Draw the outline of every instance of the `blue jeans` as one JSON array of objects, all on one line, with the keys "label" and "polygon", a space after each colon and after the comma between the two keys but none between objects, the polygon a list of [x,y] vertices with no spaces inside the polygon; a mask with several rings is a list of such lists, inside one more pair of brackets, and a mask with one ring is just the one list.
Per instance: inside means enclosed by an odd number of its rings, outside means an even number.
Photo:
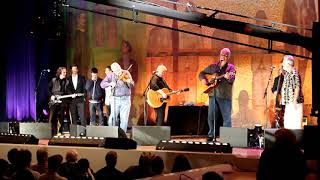
[{"label": "blue jeans", "polygon": [[[211,137],[215,137],[215,135],[218,129],[220,128],[218,123],[217,120],[217,116],[220,110],[223,120],[223,126],[226,127],[231,127],[231,112],[232,104],[230,99],[224,99],[213,96],[209,96],[209,100],[208,117],[208,121],[209,129],[208,136]],[[214,128],[215,126],[215,130]]]},{"label": "blue jeans", "polygon": [[113,117],[118,117],[118,116],[120,112],[120,128],[125,132],[127,131],[128,121],[130,112],[131,102],[131,97],[129,96],[124,96],[116,97],[118,96],[113,96],[111,102],[111,113],[108,120],[108,125],[111,126],[118,126],[119,124],[119,119]]},{"label": "blue jeans", "polygon": [[[103,125],[103,114],[102,110],[101,103],[89,103],[90,119],[90,125],[95,125],[100,124],[98,125]],[[99,123],[96,122],[96,111],[98,111],[99,121]]]}]

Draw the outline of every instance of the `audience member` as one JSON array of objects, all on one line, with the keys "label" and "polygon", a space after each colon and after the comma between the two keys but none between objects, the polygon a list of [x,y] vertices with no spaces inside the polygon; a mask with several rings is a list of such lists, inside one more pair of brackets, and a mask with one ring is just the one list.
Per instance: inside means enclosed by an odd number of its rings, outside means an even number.
[{"label": "audience member", "polygon": [[33,174],[27,169],[18,169],[13,175],[11,179],[12,180],[38,180],[38,178],[35,178]]},{"label": "audience member", "polygon": [[263,152],[260,158],[259,163],[257,174],[257,180],[278,180],[282,179],[301,180],[305,179],[306,171],[306,161],[302,152],[299,148],[296,142],[296,138],[292,131],[288,129],[280,129],[276,131],[275,136],[276,139],[275,144],[272,148],[266,149]]},{"label": "audience member", "polygon": [[69,150],[66,154],[66,158],[65,156],[66,162],[62,163],[59,169],[58,168],[58,173],[59,175],[67,178],[68,179],[70,178],[76,173],[77,169],[77,164],[76,164],[79,158],[79,155],[77,151],[73,149],[71,150]]},{"label": "audience member", "polygon": [[39,180],[67,180],[67,178],[60,176],[57,172],[63,160],[63,157],[60,155],[53,155],[48,158],[48,172],[45,173],[40,176]]},{"label": "audience member", "polygon": [[5,180],[9,179],[8,175],[7,177],[9,168],[9,163],[5,160],[4,159],[0,159],[0,180]]},{"label": "audience member", "polygon": [[83,158],[84,159],[80,159],[77,164],[77,171],[72,178],[69,179],[71,180],[95,180],[94,175],[93,177],[93,173],[90,167],[89,161],[87,159]]},{"label": "audience member", "polygon": [[8,154],[7,152],[7,157],[10,164],[9,165],[8,176],[10,176],[11,177],[16,170],[16,164],[18,153],[18,149],[16,148],[12,148],[14,149],[9,150]]},{"label": "audience member", "polygon": [[223,180],[223,177],[222,177],[217,173],[213,171],[211,171],[204,173],[202,176],[202,180]]},{"label": "audience member", "polygon": [[32,159],[32,155],[30,151],[26,149],[21,149],[18,153],[16,163],[17,170],[14,174],[13,176],[18,173],[27,174],[29,174],[24,171],[26,170],[30,171],[35,179],[39,179],[40,173],[37,172],[30,169]]},{"label": "audience member", "polygon": [[126,179],[138,179],[147,177],[152,176],[152,161],[153,155],[150,154],[152,153],[147,153],[143,152],[140,157],[139,160],[139,165],[135,166],[130,166],[126,171],[125,169],[124,175]]},{"label": "audience member", "polygon": [[174,161],[173,166],[171,171],[172,173],[184,171],[192,169],[190,164],[186,156],[182,155],[177,155]]},{"label": "audience member", "polygon": [[96,180],[114,179],[118,179],[119,180],[123,179],[123,174],[117,169],[115,167],[117,163],[117,154],[115,151],[111,151],[107,153],[105,157],[106,165],[106,166],[98,171],[95,175]]},{"label": "audience member", "polygon": [[152,160],[152,170],[153,176],[160,175],[163,173],[164,168],[164,164],[163,159],[159,156],[155,156]]},{"label": "audience member", "polygon": [[37,164],[32,165],[31,168],[31,169],[40,173],[41,174],[46,173],[48,169],[48,149],[44,147],[43,148],[39,148],[36,153],[37,160]]}]

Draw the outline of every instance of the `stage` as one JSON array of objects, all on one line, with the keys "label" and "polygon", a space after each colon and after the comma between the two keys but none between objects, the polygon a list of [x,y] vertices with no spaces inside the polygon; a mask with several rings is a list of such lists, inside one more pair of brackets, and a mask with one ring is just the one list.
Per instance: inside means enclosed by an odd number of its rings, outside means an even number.
[{"label": "stage", "polygon": [[[230,176],[234,176],[236,174],[243,174],[247,177],[255,177],[255,173],[257,169],[258,163],[262,149],[246,148],[233,148],[232,153],[221,153],[201,152],[183,151],[161,150],[156,150],[156,146],[138,146],[137,149],[128,150],[118,149],[108,149],[100,147],[91,147],[69,146],[58,146],[48,145],[48,140],[39,140],[39,145],[19,144],[0,144],[1,149],[0,158],[6,159],[7,153],[10,149],[15,148],[21,149],[21,148],[30,150],[33,155],[33,164],[36,160],[36,152],[39,147],[48,147],[49,156],[55,154],[60,154],[64,156],[69,149],[75,149],[80,153],[80,157],[87,158],[90,162],[91,167],[95,172],[99,169],[105,166],[105,162],[104,158],[106,153],[111,150],[116,151],[118,155],[118,159],[117,168],[122,172],[132,165],[137,165],[141,153],[146,152],[150,152],[163,158],[165,165],[165,173],[169,173],[173,164],[174,158],[179,154],[185,155],[188,159],[193,169],[198,169],[198,171],[208,171],[211,167],[215,170],[218,166],[223,169],[217,170],[221,173],[226,173]],[[171,140],[198,141],[202,142],[205,141],[205,137],[191,136],[177,137],[173,136]],[[194,172],[190,172],[188,173],[194,174]],[[227,171],[229,172],[222,172]]]}]

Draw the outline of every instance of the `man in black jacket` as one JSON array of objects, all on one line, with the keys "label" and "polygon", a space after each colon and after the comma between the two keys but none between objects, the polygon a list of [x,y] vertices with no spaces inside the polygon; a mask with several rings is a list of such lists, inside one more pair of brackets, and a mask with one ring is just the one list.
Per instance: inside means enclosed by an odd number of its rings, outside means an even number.
[{"label": "man in black jacket", "polygon": [[[48,89],[48,93],[50,97],[51,102],[52,102],[57,99],[57,96],[66,95],[67,93],[67,88],[70,82],[66,78],[66,68],[64,67],[59,67],[57,70],[56,77],[55,77],[49,82]],[[63,125],[64,121],[64,111],[68,112],[68,104],[65,99],[61,99],[62,102],[60,103],[53,104],[50,108],[49,122],[52,123],[52,134],[55,135],[59,132],[60,133],[62,133]],[[59,117],[58,115],[59,112]]]},{"label": "man in black jacket", "polygon": [[85,92],[85,78],[79,74],[78,73],[78,67],[75,63],[71,68],[72,74],[68,77],[69,83],[70,81],[68,88],[68,94],[74,94],[73,98],[70,104],[70,109],[72,120],[72,124],[77,124],[78,120],[79,118],[82,126],[86,126],[86,121],[84,111],[85,106],[84,102],[85,102],[84,96]]},{"label": "man in black jacket", "polygon": [[[102,89],[100,85],[102,80],[102,79],[98,77],[98,72],[97,68],[92,68],[91,71],[91,79],[86,81],[86,85],[85,87],[89,101],[90,121],[90,125],[103,125],[103,118],[102,105],[104,94],[104,89]],[[99,122],[100,123],[96,122],[96,111],[98,111],[99,118]]]}]

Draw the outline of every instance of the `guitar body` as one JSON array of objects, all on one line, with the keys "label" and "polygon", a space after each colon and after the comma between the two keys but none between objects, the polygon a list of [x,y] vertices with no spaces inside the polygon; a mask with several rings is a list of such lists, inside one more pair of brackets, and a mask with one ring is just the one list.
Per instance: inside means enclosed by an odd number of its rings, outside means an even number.
[{"label": "guitar body", "polygon": [[[208,81],[208,83],[209,84],[205,85],[202,86],[206,86],[201,88],[201,89],[205,89],[203,91],[203,93],[209,94],[207,93],[211,93],[214,89],[218,87],[220,83],[222,78],[223,78],[225,74],[221,74],[223,75],[216,73],[212,74],[206,74],[205,77]],[[235,74],[235,70],[234,72],[232,71],[233,72],[229,72],[225,73],[231,75],[229,76],[234,76]]]},{"label": "guitar body", "polygon": [[[167,99],[163,99],[162,95],[158,92],[151,89],[147,92],[147,103],[153,108],[157,108],[162,106],[164,102],[167,102]],[[162,91],[167,94],[169,94],[169,89],[165,88],[163,88]]]},{"label": "guitar body", "polygon": [[202,85],[206,87],[201,88],[204,89],[203,92],[204,93],[208,94],[209,93],[213,91],[213,89],[217,88],[219,85],[220,80],[220,76],[216,73],[212,74],[209,74],[205,75],[206,79],[208,79],[208,85]]},{"label": "guitar body", "polygon": [[162,90],[167,96],[167,98],[163,98],[161,94],[158,92],[151,89],[148,90],[147,95],[147,102],[151,107],[156,108],[160,107],[164,104],[162,103],[168,102],[169,98],[170,100],[170,95],[175,94],[182,92],[190,91],[189,90],[189,88],[185,88],[180,90],[170,92],[169,89],[165,88],[162,89]]}]

